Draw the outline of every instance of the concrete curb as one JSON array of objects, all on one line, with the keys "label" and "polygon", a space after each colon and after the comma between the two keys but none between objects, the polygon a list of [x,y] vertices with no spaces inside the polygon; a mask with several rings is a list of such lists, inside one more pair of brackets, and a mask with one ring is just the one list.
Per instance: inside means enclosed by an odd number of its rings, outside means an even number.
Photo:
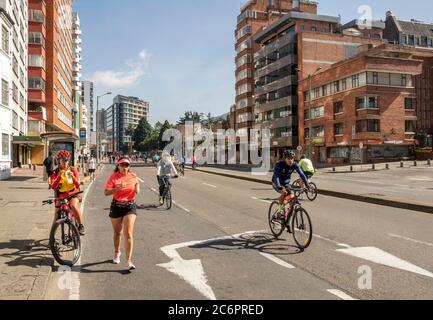
[{"label": "concrete curb", "polygon": [[[433,214],[433,206],[424,205],[424,204],[411,203],[403,202],[402,200],[392,199],[384,199],[356,194],[352,194],[341,192],[329,190],[320,189],[319,192],[322,195],[339,198],[362,202],[384,206],[403,209],[420,212],[431,214]],[[265,181],[261,179],[256,179],[256,178],[240,176],[232,174],[217,172],[210,171],[201,169],[197,169],[194,171],[215,175],[222,176],[235,179],[258,183],[266,185],[272,185],[271,181]],[[191,168],[187,168],[191,170]]]}]

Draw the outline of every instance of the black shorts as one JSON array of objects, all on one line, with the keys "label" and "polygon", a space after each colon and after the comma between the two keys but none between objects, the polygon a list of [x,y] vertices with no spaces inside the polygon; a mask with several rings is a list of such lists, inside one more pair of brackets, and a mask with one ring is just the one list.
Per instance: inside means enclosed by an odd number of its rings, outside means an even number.
[{"label": "black shorts", "polygon": [[[285,188],[288,193],[288,195],[292,195],[293,194],[291,189],[290,185],[286,185],[281,187],[283,188],[284,190]],[[273,187],[276,192],[281,194],[281,191],[283,191],[279,189],[275,183],[273,183]]]},{"label": "black shorts", "polygon": [[313,177],[314,175],[314,173],[308,172],[304,172],[305,176],[309,179]]},{"label": "black shorts", "polygon": [[94,173],[96,170],[97,169],[89,169],[89,173]]},{"label": "black shorts", "polygon": [[137,206],[135,202],[127,203],[123,204],[116,201],[113,201],[111,205],[109,217],[113,219],[119,219],[131,214],[137,215]]}]

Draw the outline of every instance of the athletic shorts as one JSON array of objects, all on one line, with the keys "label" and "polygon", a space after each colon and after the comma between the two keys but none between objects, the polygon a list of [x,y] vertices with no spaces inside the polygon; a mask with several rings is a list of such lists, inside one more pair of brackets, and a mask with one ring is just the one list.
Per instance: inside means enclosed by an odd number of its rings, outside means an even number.
[{"label": "athletic shorts", "polygon": [[135,202],[124,203],[120,203],[116,201],[113,201],[111,205],[109,217],[113,219],[117,219],[125,217],[128,215],[132,214],[137,215],[137,206]]},{"label": "athletic shorts", "polygon": [[94,173],[96,170],[97,169],[89,169],[89,173]]},{"label": "athletic shorts", "polygon": [[[288,195],[292,195],[293,194],[291,189],[290,185],[286,185],[281,187],[287,190],[286,191],[288,192]],[[277,186],[277,185],[273,183],[273,187],[274,189],[277,193],[281,193],[281,191]]]},{"label": "athletic shorts", "polygon": [[314,175],[314,173],[308,172],[303,171],[305,175],[308,179],[312,178]]}]

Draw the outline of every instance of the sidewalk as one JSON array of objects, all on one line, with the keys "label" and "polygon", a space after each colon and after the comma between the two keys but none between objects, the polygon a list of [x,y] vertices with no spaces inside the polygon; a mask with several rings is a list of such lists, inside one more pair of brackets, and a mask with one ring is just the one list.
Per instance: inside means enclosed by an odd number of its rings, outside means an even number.
[{"label": "sidewalk", "polygon": [[[48,246],[48,240],[54,212],[53,206],[42,206],[41,202],[52,197],[54,193],[49,190],[41,175],[31,175],[32,172],[21,169],[14,173],[10,180],[0,182],[0,210],[1,214],[0,235],[0,300],[40,300],[44,298],[47,286],[54,262]],[[87,188],[88,185],[84,185],[83,190]]]},{"label": "sidewalk", "polygon": [[[431,201],[430,193],[426,189],[422,197],[415,197],[416,195],[409,194],[403,189],[394,188],[393,183],[391,179],[383,183],[388,187],[380,189],[380,194],[376,194],[371,191],[371,184],[376,184],[374,175],[380,173],[386,174],[398,180],[400,176],[407,175],[411,169],[424,174],[427,172],[433,183],[433,166],[426,166],[426,162],[419,163],[417,167],[409,167],[414,162],[404,162],[405,169],[400,169],[400,163],[394,163],[390,164],[390,169],[386,171],[385,164],[377,165],[378,170],[374,171],[364,165],[361,172],[361,166],[355,169],[354,173],[350,172],[350,167],[341,167],[337,173],[333,173],[331,168],[319,169],[313,180],[318,184],[320,194],[340,198],[409,210],[433,214],[433,201]],[[251,171],[247,171],[243,168],[237,169],[231,166],[226,169],[222,169],[222,167],[207,167],[199,167],[196,171],[205,173],[269,185],[271,185],[272,173],[270,172],[265,175],[253,175]],[[359,180],[352,175],[361,175],[366,181]],[[345,175],[342,173],[348,173],[348,179],[338,179]],[[404,174],[402,170],[408,170]],[[372,176],[367,176],[370,172]]]}]

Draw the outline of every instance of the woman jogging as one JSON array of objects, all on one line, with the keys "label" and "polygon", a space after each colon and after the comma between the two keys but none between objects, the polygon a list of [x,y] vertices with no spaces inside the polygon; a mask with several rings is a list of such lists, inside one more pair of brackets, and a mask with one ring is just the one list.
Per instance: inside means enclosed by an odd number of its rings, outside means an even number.
[{"label": "woman jogging", "polygon": [[128,158],[124,157],[117,161],[115,173],[108,179],[105,190],[105,196],[113,196],[110,212],[110,216],[114,233],[114,255],[113,264],[120,264],[121,253],[120,249],[122,233],[124,234],[125,242],[126,263],[130,272],[136,269],[132,261],[133,243],[133,237],[134,225],[136,220],[137,208],[135,201],[137,195],[140,191],[140,185],[136,174],[130,172],[131,161]]}]

